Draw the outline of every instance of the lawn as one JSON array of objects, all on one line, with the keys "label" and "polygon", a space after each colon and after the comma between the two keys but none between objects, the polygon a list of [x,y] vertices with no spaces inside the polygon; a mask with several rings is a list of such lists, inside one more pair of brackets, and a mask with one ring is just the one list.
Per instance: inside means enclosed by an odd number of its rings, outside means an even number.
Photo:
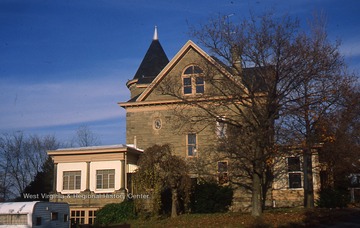
[{"label": "lawn", "polygon": [[308,210],[301,208],[293,208],[291,209],[274,209],[265,211],[265,212],[261,219],[254,219],[249,213],[230,212],[226,213],[206,214],[185,214],[181,215],[176,218],[168,218],[144,220],[139,219],[127,222],[133,227],[202,227],[280,227],[313,227],[322,224],[332,224],[341,220],[345,220],[347,216],[355,213],[359,213],[359,211],[355,209],[318,209]]}]

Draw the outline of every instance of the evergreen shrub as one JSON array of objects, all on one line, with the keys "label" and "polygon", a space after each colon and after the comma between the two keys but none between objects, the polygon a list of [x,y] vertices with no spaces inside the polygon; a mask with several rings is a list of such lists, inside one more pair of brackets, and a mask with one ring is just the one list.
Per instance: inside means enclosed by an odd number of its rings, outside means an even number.
[{"label": "evergreen shrub", "polygon": [[216,183],[210,182],[201,183],[196,185],[192,193],[190,206],[191,208],[191,212],[196,213],[209,213],[224,212],[228,211],[228,210],[231,205],[233,197],[233,189],[228,186],[221,186]]}]

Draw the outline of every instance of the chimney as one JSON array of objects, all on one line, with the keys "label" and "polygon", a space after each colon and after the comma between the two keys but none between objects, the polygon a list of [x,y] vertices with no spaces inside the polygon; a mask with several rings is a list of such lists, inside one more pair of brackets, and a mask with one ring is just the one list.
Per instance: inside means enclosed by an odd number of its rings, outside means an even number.
[{"label": "chimney", "polygon": [[232,66],[233,70],[233,74],[235,75],[242,76],[242,66],[241,55],[241,51],[238,45],[234,45],[231,49]]}]

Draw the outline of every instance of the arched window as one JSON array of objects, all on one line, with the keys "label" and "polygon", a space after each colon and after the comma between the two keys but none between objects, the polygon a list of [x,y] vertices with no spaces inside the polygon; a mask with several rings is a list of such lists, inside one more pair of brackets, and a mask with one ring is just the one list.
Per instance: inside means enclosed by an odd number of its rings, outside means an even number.
[{"label": "arched window", "polygon": [[183,81],[183,91],[184,95],[201,94],[205,93],[204,92],[204,81],[203,72],[200,67],[193,65],[190,66],[184,70],[182,77]]}]

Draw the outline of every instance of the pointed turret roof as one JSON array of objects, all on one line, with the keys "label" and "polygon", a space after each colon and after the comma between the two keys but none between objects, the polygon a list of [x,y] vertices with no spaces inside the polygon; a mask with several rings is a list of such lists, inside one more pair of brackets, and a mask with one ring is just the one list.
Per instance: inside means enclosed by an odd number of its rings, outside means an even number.
[{"label": "pointed turret roof", "polygon": [[161,71],[169,62],[169,60],[164,51],[158,39],[157,27],[155,25],[155,29],[153,39],[136,73],[134,77],[134,79],[138,79],[138,84],[148,84],[152,82],[152,81]]}]

